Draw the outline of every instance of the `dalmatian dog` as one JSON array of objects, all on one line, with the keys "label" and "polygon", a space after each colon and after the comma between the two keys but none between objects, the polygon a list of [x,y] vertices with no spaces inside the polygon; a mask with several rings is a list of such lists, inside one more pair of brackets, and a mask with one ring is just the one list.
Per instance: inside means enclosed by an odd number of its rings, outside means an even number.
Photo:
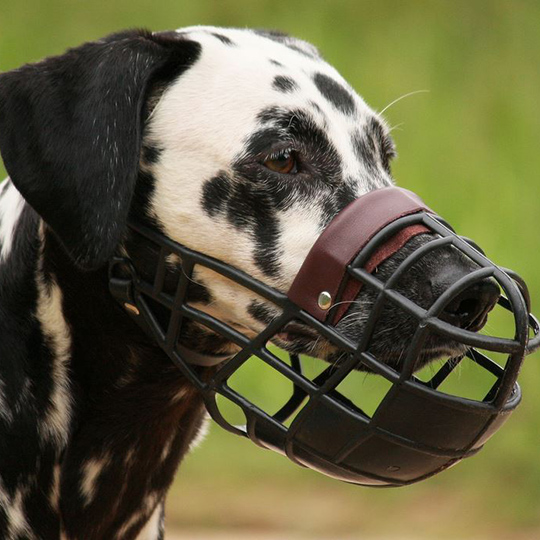
[{"label": "dalmatian dog", "polygon": [[[287,290],[313,243],[336,213],[363,193],[393,184],[390,167],[395,150],[384,120],[369,107],[309,43],[276,32],[194,27],[171,32],[125,31],[0,75],[0,150],[10,178],[0,185],[0,534],[4,539],[156,540],[164,537],[163,512],[165,498],[181,459],[203,432],[205,413],[202,400],[158,346],[151,342],[113,299],[108,290],[107,263],[118,250],[128,254],[144,274],[148,263],[146,248],[127,232],[128,217],[140,219],[179,243],[228,263],[281,291]],[[246,332],[259,332],[275,315],[272,307],[256,296],[208,270],[197,272],[190,302]],[[467,263],[443,254],[424,260],[403,287],[423,304],[430,304],[451,279],[440,268],[466,269]],[[383,316],[375,346],[388,363],[396,364],[411,321],[390,310]],[[301,327],[293,327],[275,338],[279,346],[331,360],[336,351]],[[231,344],[196,325],[188,326],[181,338],[185,347],[206,355],[231,351]],[[372,298],[365,290],[342,325],[351,336],[359,335]],[[424,235],[417,236],[378,270],[387,273]],[[441,341],[426,344],[426,361],[454,345]],[[478,329],[488,301],[478,300],[477,313],[462,324]]]}]

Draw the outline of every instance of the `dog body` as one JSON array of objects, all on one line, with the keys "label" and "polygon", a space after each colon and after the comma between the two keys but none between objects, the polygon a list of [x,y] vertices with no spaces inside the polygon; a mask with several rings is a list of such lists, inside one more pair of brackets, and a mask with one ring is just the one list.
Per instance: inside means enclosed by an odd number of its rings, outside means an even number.
[{"label": "dog body", "polygon": [[[14,237],[2,236],[1,309],[2,428],[4,432],[1,455],[1,538],[60,538],[62,529],[66,538],[159,538],[162,534],[162,502],[180,458],[195,435],[202,419],[202,406],[172,366],[158,351],[131,340],[114,314],[115,306],[108,296],[105,275],[95,280],[81,273],[75,289],[71,289],[73,266],[55,255],[55,246],[38,215],[22,200],[9,180],[3,187],[0,209],[8,202],[11,213],[2,213],[2,234],[13,224]],[[68,311],[81,312],[81,301],[89,310],[82,318],[70,319]],[[71,296],[84,282],[90,294]],[[143,368],[141,358],[149,361],[153,367]],[[97,325],[92,324],[93,316],[103,321]],[[5,238],[13,238],[12,247]],[[129,470],[135,474],[131,482]]]},{"label": "dog body", "polygon": [[[199,432],[205,415],[201,400],[161,351],[149,342],[110,297],[105,262],[121,242],[127,213],[145,216],[176,241],[230,263],[280,289],[286,290],[316,237],[337,211],[366,190],[391,183],[386,161],[392,149],[376,146],[386,136],[384,126],[310,44],[276,34],[207,28],[194,28],[157,35],[129,31],[3,76],[1,87],[0,145],[11,179],[2,184],[0,195],[0,427],[0,534],[1,538],[155,539],[163,537],[163,501],[178,464]],[[268,315],[261,302],[213,275],[198,273],[202,293],[193,301],[245,328],[260,329]],[[309,155],[296,175],[273,172],[260,165],[266,159],[280,159],[286,151]],[[220,352],[228,347],[198,330],[187,341],[200,352]],[[138,251],[127,239],[124,248]]]},{"label": "dog body", "polygon": [[[287,290],[313,243],[335,214],[361,194],[392,183],[389,165],[394,150],[384,123],[308,43],[278,34],[243,30],[196,27],[168,33],[125,32],[0,76],[0,149],[11,178],[1,186],[0,197],[0,534],[5,539],[157,539],[163,537],[163,503],[177,466],[203,428],[205,412],[201,399],[161,350],[144,336],[109,294],[106,263],[117,249],[129,254],[145,273],[146,250],[125,232],[128,214],[153,225],[179,243],[224,261],[282,291]],[[248,332],[259,332],[275,314],[261,299],[210,271],[196,271],[192,303]],[[200,353],[224,353],[235,348],[195,325],[187,330],[182,344]],[[284,334],[277,344],[325,358],[332,353],[319,343]],[[390,350],[408,330],[391,320],[386,327],[385,350]],[[354,329],[350,319],[342,323],[356,332],[361,331],[361,301]]]}]

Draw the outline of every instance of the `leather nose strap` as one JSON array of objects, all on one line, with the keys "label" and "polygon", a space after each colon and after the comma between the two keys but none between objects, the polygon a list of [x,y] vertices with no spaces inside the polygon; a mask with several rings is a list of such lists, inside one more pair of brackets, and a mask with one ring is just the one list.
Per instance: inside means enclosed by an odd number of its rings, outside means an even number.
[{"label": "leather nose strap", "polygon": [[[433,213],[415,193],[402,188],[390,187],[372,191],[355,200],[338,213],[323,232],[312,247],[293,282],[287,294],[293,302],[320,321],[325,321],[332,311],[335,315],[333,324],[337,324],[361,289],[362,284],[356,280],[350,279],[343,290],[338,310],[322,309],[318,303],[320,292],[328,291],[333,303],[344,280],[347,276],[346,268],[374,236],[378,232],[391,223],[401,217],[423,211]],[[378,265],[395,253],[412,237],[430,230],[422,225],[412,225],[399,232],[377,248],[364,267],[368,272],[372,272]]]}]

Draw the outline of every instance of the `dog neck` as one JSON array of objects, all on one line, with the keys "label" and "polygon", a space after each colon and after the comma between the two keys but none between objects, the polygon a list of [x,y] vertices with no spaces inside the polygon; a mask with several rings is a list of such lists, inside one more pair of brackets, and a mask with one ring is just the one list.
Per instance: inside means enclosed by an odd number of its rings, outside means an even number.
[{"label": "dog neck", "polygon": [[[162,350],[153,344],[129,318],[109,294],[107,273],[106,269],[90,272],[80,271],[74,266],[53,234],[45,229],[43,236],[43,250],[40,278],[44,288],[60,295],[56,308],[62,311],[54,314],[64,336],[64,353],[69,350],[66,372],[69,376],[66,391],[72,396],[74,404],[69,439],[63,460],[60,499],[63,520],[69,536],[88,538],[129,537],[144,525],[164,498],[179,463],[200,431],[204,417],[204,407],[200,397]],[[99,528],[92,534],[88,529],[90,523]]]}]

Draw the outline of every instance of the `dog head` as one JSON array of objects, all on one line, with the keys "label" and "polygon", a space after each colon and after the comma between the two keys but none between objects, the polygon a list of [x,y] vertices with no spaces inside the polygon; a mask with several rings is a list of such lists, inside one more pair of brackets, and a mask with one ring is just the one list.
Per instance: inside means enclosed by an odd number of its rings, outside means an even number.
[{"label": "dog head", "polygon": [[[13,183],[53,230],[79,268],[102,268],[123,241],[129,254],[144,266],[144,250],[125,235],[128,214],[147,219],[174,241],[221,260],[283,292],[288,289],[310,249],[330,220],[351,201],[371,190],[393,184],[389,166],[395,150],[384,120],[372,110],[310,44],[281,34],[259,31],[195,27],[167,33],[125,32],[0,76],[0,148]],[[249,333],[256,333],[277,314],[275,309],[248,291],[208,270],[196,269],[193,302],[206,311]],[[429,305],[457,277],[448,275],[448,268],[467,273],[473,264],[447,249],[419,261],[399,286],[420,305]],[[413,321],[389,307],[381,318],[376,339],[379,354],[386,355],[389,363],[398,361],[400,345]],[[280,346],[329,359],[335,351],[307,329],[297,326],[286,329],[275,338]],[[498,289],[488,282],[470,301],[475,307],[456,306],[455,313],[460,325],[479,329],[498,296]],[[362,333],[365,314],[373,303],[373,294],[366,289],[341,324],[344,332],[356,337]],[[226,350],[229,345],[193,325],[184,336],[187,344],[207,352]],[[384,276],[426,238],[419,235],[377,270]],[[428,345],[425,359],[457,348],[443,340]]]}]

